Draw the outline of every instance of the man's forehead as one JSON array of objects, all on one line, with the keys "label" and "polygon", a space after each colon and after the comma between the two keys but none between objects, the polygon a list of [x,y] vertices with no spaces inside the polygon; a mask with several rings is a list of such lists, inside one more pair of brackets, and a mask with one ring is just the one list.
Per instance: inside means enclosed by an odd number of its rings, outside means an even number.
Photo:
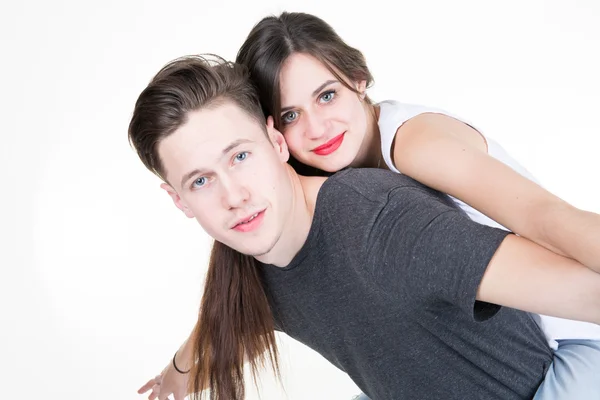
[{"label": "man's forehead", "polygon": [[206,108],[190,112],[187,117],[187,121],[171,135],[163,140],[170,145],[169,147],[181,146],[189,149],[198,146],[202,145],[202,150],[209,152],[220,152],[223,146],[227,146],[230,141],[241,139],[247,139],[252,140],[262,131],[256,120],[252,119],[243,111],[238,107],[231,104],[225,104],[214,107]]},{"label": "man's forehead", "polygon": [[194,134],[197,134],[209,139],[215,136],[220,136],[223,134],[227,134],[243,136],[245,134],[249,135],[255,131],[260,130],[260,126],[256,120],[251,118],[246,112],[236,105],[228,101],[223,103],[214,105],[190,112],[186,122],[180,129],[192,130]]}]

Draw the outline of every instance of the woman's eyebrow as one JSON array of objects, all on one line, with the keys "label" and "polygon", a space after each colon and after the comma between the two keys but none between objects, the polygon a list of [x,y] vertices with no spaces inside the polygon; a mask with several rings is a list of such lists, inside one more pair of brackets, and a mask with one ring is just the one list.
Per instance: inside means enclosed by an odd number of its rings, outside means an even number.
[{"label": "woman's eyebrow", "polygon": [[[324,88],[333,83],[335,83],[339,81],[337,80],[328,80],[322,84],[313,91],[312,95],[313,97],[318,95]],[[296,107],[292,106],[288,106],[283,108],[282,107],[281,112],[282,114]]]}]

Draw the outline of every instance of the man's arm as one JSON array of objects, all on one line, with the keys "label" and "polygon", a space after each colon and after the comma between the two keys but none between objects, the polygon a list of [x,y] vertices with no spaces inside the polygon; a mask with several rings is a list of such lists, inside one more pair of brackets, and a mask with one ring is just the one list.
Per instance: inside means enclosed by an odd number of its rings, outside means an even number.
[{"label": "man's arm", "polygon": [[460,211],[444,202],[439,195],[424,188],[407,188],[390,191],[387,202],[381,211],[369,235],[371,240],[369,247],[374,253],[382,254],[372,266],[373,275],[382,288],[392,295],[410,301],[426,304],[453,304],[480,321],[492,317],[499,308],[477,305],[476,300],[536,313],[600,324],[600,275],[573,260],[558,255],[528,240],[505,231],[474,222]]},{"label": "man's arm", "polygon": [[571,259],[556,254],[524,238],[509,234],[496,251],[484,273],[477,294],[477,299],[483,301],[539,314],[578,320],[600,324],[600,274]]}]

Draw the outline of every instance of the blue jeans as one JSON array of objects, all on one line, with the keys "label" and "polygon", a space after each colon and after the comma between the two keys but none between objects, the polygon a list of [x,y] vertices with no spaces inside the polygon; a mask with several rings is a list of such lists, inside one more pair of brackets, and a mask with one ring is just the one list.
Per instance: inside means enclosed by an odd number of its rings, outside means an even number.
[{"label": "blue jeans", "polygon": [[[594,340],[566,339],[568,340],[558,340],[558,348],[554,353],[554,359],[543,381],[540,385],[533,399],[534,400],[600,400],[600,341]],[[365,394],[361,394],[352,400],[370,400]]]},{"label": "blue jeans", "polygon": [[568,400],[573,399],[600,400],[600,340],[569,339],[558,340],[558,348],[555,352],[553,362],[538,390],[533,400]]}]

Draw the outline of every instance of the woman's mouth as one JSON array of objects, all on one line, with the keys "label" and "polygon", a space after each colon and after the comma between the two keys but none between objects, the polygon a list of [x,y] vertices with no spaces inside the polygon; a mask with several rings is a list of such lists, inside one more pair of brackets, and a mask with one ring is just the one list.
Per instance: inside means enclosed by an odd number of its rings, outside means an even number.
[{"label": "woman's mouth", "polygon": [[321,156],[325,156],[330,154],[337,150],[341,145],[343,141],[346,132],[344,132],[336,136],[324,144],[319,146],[312,150],[316,154]]}]

